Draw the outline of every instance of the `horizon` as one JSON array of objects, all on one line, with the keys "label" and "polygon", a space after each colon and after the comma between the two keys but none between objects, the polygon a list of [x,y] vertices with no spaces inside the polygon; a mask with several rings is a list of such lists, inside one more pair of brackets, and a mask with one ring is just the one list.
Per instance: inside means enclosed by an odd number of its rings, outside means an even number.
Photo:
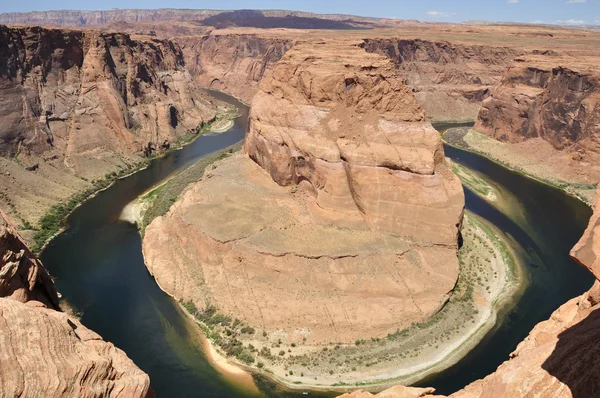
[{"label": "horizon", "polygon": [[390,6],[385,1],[373,0],[367,5],[357,2],[348,3],[340,0],[330,1],[326,3],[312,0],[303,2],[286,3],[291,7],[282,8],[280,3],[271,0],[241,1],[224,1],[219,8],[204,7],[188,0],[175,0],[170,2],[170,7],[161,6],[161,2],[151,0],[143,3],[138,0],[128,0],[122,1],[110,0],[102,2],[91,1],[85,4],[90,7],[81,7],[82,3],[74,0],[63,0],[54,2],[55,6],[48,6],[48,2],[34,0],[24,3],[0,4],[0,13],[18,13],[64,11],[77,11],[148,10],[170,9],[175,10],[213,10],[217,11],[256,10],[262,11],[277,10],[300,12],[308,12],[316,14],[342,14],[359,17],[404,20],[415,20],[423,22],[455,23],[478,22],[553,25],[576,27],[581,26],[600,26],[600,0],[491,0],[482,8],[479,0],[455,1],[432,0],[417,2],[410,0],[400,1]]}]

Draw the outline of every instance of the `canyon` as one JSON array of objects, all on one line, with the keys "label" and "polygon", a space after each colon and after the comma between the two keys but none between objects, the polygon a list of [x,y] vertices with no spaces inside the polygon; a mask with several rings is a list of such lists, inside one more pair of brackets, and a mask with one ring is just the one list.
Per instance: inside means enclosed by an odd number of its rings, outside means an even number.
[{"label": "canyon", "polygon": [[[287,361],[295,361],[298,356],[312,357],[330,343],[349,345],[360,339],[381,338],[416,323],[425,322],[446,304],[458,278],[457,239],[463,215],[464,199],[460,182],[444,161],[440,136],[427,120],[409,89],[399,80],[390,59],[365,52],[356,42],[298,44],[288,51],[261,82],[252,102],[243,154],[237,154],[215,163],[198,184],[193,184],[167,214],[154,220],[145,230],[143,244],[144,257],[149,270],[163,289],[202,316],[238,319],[246,332],[233,336],[248,350],[260,350],[277,376],[284,377],[271,351],[273,343],[288,348]],[[305,367],[294,369],[297,374],[313,375],[313,371]],[[390,264],[373,268],[369,264]]]},{"label": "canyon", "polygon": [[[150,380],[125,354],[60,310],[52,279],[18,235],[30,243],[44,213],[109,175],[124,175],[137,169],[152,155],[189,140],[230,108],[207,95],[202,86],[225,91],[252,104],[244,150],[215,163],[198,183],[192,184],[170,209],[146,228],[142,247],[147,265],[160,287],[198,315],[226,318],[250,332],[237,337],[257,350],[277,344],[290,349],[279,357],[308,357],[326,347],[360,345],[362,339],[381,338],[427,320],[447,303],[460,275],[457,254],[464,203],[460,182],[445,162],[441,138],[429,122],[477,120],[474,128],[461,138],[468,147],[530,174],[584,187],[591,201],[599,179],[598,33],[534,26],[457,26],[285,12],[185,12],[178,10],[114,10],[99,12],[54,12],[0,16],[0,23],[72,26],[60,28],[0,26],[0,94],[0,188],[0,206],[6,213],[2,234],[3,260],[0,306],[3,319],[3,348],[13,346],[2,385],[18,395],[52,390],[56,396],[151,396]],[[527,396],[591,396],[597,392],[593,341],[596,337],[595,313],[598,303],[598,283],[589,292],[562,305],[548,321],[539,324],[495,373],[450,396],[457,397]],[[596,235],[597,212],[572,256],[598,276]],[[53,350],[66,353],[65,362],[54,364],[52,378],[32,358]],[[434,390],[397,387],[378,396],[425,396]],[[277,376],[299,381],[299,368],[279,367],[270,361]],[[44,338],[22,336],[25,329],[37,330]],[[24,371],[38,380],[29,392]],[[39,353],[26,349],[33,344],[35,338]],[[69,390],[73,380],[80,390]],[[372,396],[359,391],[353,397]]]},{"label": "canyon", "polygon": [[[0,138],[2,205],[11,218],[23,225],[39,226],[38,220],[52,206],[83,190],[92,190],[97,182],[111,175],[128,173],[140,166],[146,155],[163,150],[187,135],[192,135],[216,118],[219,104],[211,102],[185,69],[181,49],[168,40],[150,39],[137,39],[125,34],[49,29],[35,27],[9,28],[2,26],[0,30],[0,56],[4,66],[0,72],[0,89],[2,93]],[[31,233],[22,228],[25,237],[31,240]]]}]

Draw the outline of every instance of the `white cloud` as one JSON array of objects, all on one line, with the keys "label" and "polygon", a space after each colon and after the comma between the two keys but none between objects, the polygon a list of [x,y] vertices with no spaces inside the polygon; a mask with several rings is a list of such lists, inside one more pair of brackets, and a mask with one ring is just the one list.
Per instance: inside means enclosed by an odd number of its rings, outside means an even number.
[{"label": "white cloud", "polygon": [[438,18],[448,18],[453,16],[457,14],[456,13],[450,12],[432,11],[428,11],[426,14],[431,17]]},{"label": "white cloud", "polygon": [[568,4],[579,3],[585,3],[588,1],[586,0],[568,0],[567,2]]},{"label": "white cloud", "polygon": [[508,0],[507,2],[510,4],[514,4],[519,3],[520,0]]},{"label": "white cloud", "polygon": [[569,19],[567,20],[557,20],[556,23],[562,25],[585,25],[586,23],[586,21],[582,20]]}]

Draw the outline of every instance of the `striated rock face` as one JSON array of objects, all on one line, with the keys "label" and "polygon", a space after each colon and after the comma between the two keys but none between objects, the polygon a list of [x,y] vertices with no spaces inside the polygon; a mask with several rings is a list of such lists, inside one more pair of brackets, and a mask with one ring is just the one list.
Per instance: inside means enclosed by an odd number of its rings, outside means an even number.
[{"label": "striated rock face", "polygon": [[5,122],[0,128],[1,156],[14,156],[21,151],[39,154],[48,151],[65,152],[65,162],[75,168],[81,167],[84,174],[91,173],[81,164],[91,155],[99,161],[141,153],[144,146],[157,143],[195,129],[214,116],[214,111],[185,71],[182,51],[171,42],[164,40],[133,40],[129,35],[74,31],[49,30],[38,28],[11,28],[1,27],[0,31],[2,47],[0,53],[5,69],[0,74],[3,99],[0,115]]},{"label": "striated rock face", "polygon": [[424,113],[394,70],[392,63],[383,57],[366,53],[357,46],[350,46],[341,53],[339,44],[312,44],[295,46],[263,81],[253,101],[245,147],[246,153],[267,171],[278,185],[301,184],[313,194],[308,206],[311,217],[321,223],[356,229],[369,229],[393,233],[439,244],[455,245],[465,203],[459,179],[445,165],[440,136],[425,119]]},{"label": "striated rock face", "polygon": [[363,46],[367,51],[384,55],[390,58],[405,78],[405,83],[412,88],[419,103],[425,110],[428,118],[440,120],[475,119],[482,101],[488,97],[490,88],[497,85],[508,67],[516,56],[522,55],[523,51],[513,48],[489,45],[465,45],[442,41],[435,41],[416,39],[382,39],[375,38],[364,40]]},{"label": "striated rock face", "polygon": [[312,42],[298,45],[288,51],[261,83],[252,103],[244,154],[238,154],[216,163],[200,182],[192,186],[165,216],[155,219],[146,229],[142,247],[147,267],[162,288],[176,298],[191,301],[201,310],[213,304],[218,312],[239,319],[258,330],[255,336],[237,335],[237,339],[250,339],[254,347],[270,349],[272,338],[304,346],[309,351],[323,349],[318,344],[333,342],[353,343],[359,338],[381,337],[431,317],[446,303],[458,277],[457,241],[464,203],[463,191],[459,181],[446,166],[440,136],[424,118],[424,114],[407,87],[398,78],[392,63],[385,57],[367,53],[356,44]]},{"label": "striated rock face", "polygon": [[226,35],[214,34],[199,37],[193,36],[173,38],[181,46],[186,65],[190,72],[201,85],[224,91],[249,102],[257,91],[259,83],[265,75],[293,44],[292,40],[284,38],[266,37],[250,34],[230,34]]},{"label": "striated rock face", "polygon": [[35,224],[46,207],[89,185],[89,182],[121,168],[127,168],[155,150],[187,133],[193,132],[215,117],[216,109],[185,68],[184,58],[180,47],[168,40],[137,38],[122,34],[35,28],[9,28],[0,26],[0,158],[0,185],[8,188],[1,204],[16,211],[11,216]]},{"label": "striated rock face", "polygon": [[567,150],[574,153],[573,160],[584,160],[597,163],[600,153],[600,75],[593,66],[567,58],[548,59],[530,57],[526,59],[519,59],[504,76],[501,83],[493,89],[489,98],[485,100],[479,114],[476,129],[496,139],[513,143],[539,137],[547,141],[557,150]]},{"label": "striated rock face", "polygon": [[41,396],[64,397],[146,397],[151,395],[149,379],[124,353],[81,324],[78,320],[58,311],[58,297],[52,280],[38,259],[31,253],[4,214],[0,212],[0,356],[0,397],[28,397]]},{"label": "striated rock face", "polygon": [[148,376],[143,372],[120,350],[109,343],[103,341],[100,336],[83,326],[80,322],[66,314],[49,309],[35,307],[5,298],[0,298],[0,354],[3,358],[0,362],[0,395],[8,397],[21,396],[31,397],[38,396],[67,397],[149,397],[150,385]]}]

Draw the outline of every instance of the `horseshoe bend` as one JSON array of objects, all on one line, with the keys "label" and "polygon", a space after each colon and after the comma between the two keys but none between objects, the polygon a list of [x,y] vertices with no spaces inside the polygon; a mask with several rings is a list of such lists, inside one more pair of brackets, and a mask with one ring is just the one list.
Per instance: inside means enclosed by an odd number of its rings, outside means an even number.
[{"label": "horseshoe bend", "polygon": [[273,351],[272,342],[279,342],[288,361],[320,354],[328,345],[353,346],[364,339],[381,338],[427,320],[442,309],[458,281],[458,233],[463,217],[464,199],[460,182],[444,161],[440,135],[424,117],[423,111],[394,71],[392,63],[385,57],[368,53],[353,43],[309,43],[296,45],[275,66],[271,74],[263,80],[252,102],[244,151],[214,164],[166,215],[152,222],[144,232],[144,256],[149,270],[164,290],[205,313],[208,308],[231,319],[237,318],[254,331],[248,340],[256,350]]},{"label": "horseshoe bend", "polygon": [[116,10],[105,11],[58,11],[0,14],[0,79],[0,396],[105,397],[218,396],[475,397],[591,397],[599,394],[596,360],[597,259],[599,120],[599,34],[594,26],[564,27],[537,24],[443,23],[284,11]]}]

